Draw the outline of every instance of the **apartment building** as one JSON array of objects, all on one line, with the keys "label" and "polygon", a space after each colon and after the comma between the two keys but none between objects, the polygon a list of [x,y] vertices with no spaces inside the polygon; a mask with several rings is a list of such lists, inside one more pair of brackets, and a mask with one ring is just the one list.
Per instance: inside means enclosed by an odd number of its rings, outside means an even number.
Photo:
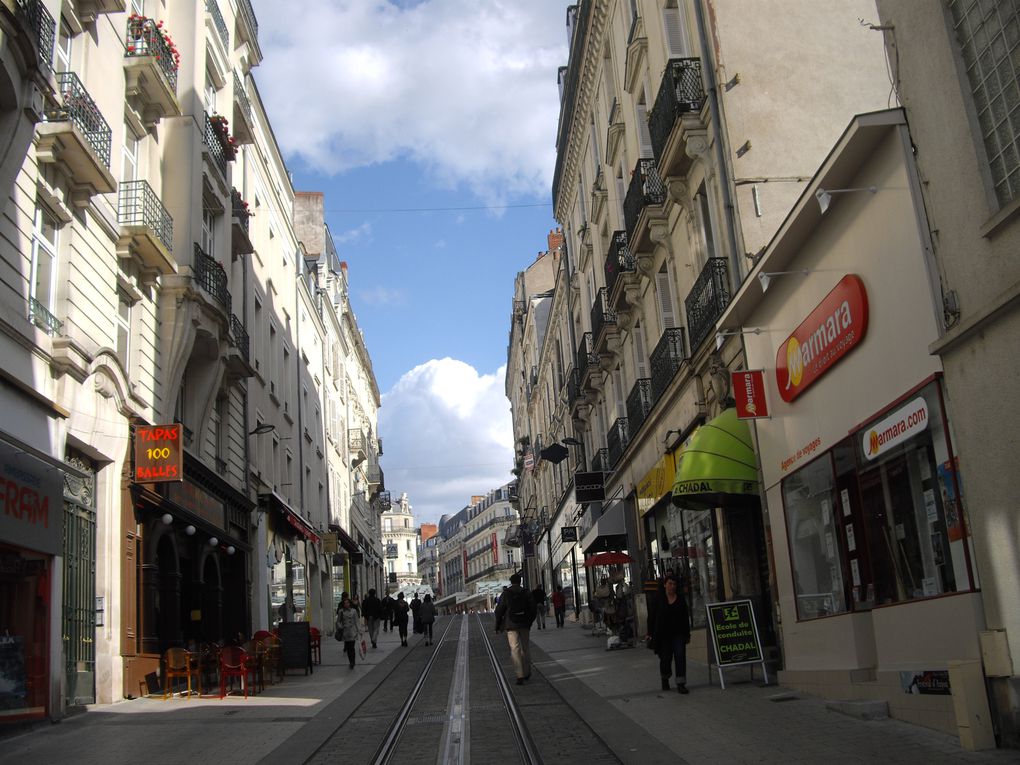
[{"label": "apartment building", "polygon": [[419,534],[406,491],[401,493],[399,499],[390,509],[382,514],[382,536],[386,559],[386,586],[394,592],[419,585],[422,581],[419,571]]},{"label": "apartment building", "polygon": [[[294,190],[250,71],[261,61],[257,20],[247,0],[13,1],[1,5],[3,78],[0,114],[9,140],[0,156],[5,204],[0,249],[3,264],[0,391],[7,416],[0,426],[3,478],[21,497],[17,511],[2,515],[4,665],[17,692],[3,720],[61,716],[69,706],[138,696],[152,688],[164,649],[244,637],[282,617],[331,625],[333,568],[381,579],[378,527],[367,500],[359,515],[330,510],[330,466],[338,502],[356,505],[357,486],[381,488],[375,420],[379,399],[367,350],[346,299],[346,276],[333,259],[304,257],[311,247],[296,236]],[[350,427],[371,435],[346,463],[327,460],[326,389],[337,376],[326,329],[339,326],[345,338]],[[321,542],[331,523],[346,519],[371,563],[324,555]]]}]

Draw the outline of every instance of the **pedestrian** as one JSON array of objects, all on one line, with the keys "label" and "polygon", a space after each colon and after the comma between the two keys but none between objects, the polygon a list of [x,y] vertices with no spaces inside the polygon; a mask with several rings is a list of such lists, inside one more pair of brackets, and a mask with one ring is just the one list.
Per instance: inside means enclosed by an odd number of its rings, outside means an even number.
[{"label": "pedestrian", "polygon": [[421,605],[421,601],[418,596],[418,592],[415,592],[411,601],[410,602],[410,609],[412,614],[413,626],[413,630],[414,634],[419,634],[422,632],[419,611]]},{"label": "pedestrian", "polygon": [[433,642],[433,628],[436,617],[436,609],[430,594],[426,594],[423,601],[418,610],[418,615],[425,638],[426,645],[431,645]]},{"label": "pedestrian", "polygon": [[548,601],[546,593],[540,582],[531,592],[536,607],[537,625],[538,629],[546,629],[546,619],[548,607]]},{"label": "pedestrian", "polygon": [[555,591],[551,597],[557,627],[560,628],[564,627],[565,619],[566,601],[562,586],[557,584]]},{"label": "pedestrian", "polygon": [[362,634],[360,618],[353,606],[351,598],[345,596],[341,601],[335,627],[339,633],[344,644],[344,650],[348,658],[350,669],[355,668],[355,647]]},{"label": "pedestrian", "polygon": [[362,615],[361,606],[361,600],[359,596],[355,593],[351,599],[353,608],[356,610],[360,617]]},{"label": "pedestrian", "polygon": [[689,693],[686,684],[686,646],[690,640],[691,631],[689,614],[685,598],[680,592],[677,577],[671,572],[667,572],[663,584],[663,591],[660,595],[654,613],[654,622],[650,630],[650,638],[660,661],[661,689],[670,690],[669,679],[672,667],[675,663],[677,691],[681,694]]},{"label": "pedestrian", "polygon": [[369,639],[373,648],[377,648],[377,641],[382,613],[382,605],[380,599],[376,596],[376,592],[374,588],[370,588],[368,594],[362,603],[362,615],[364,617]]},{"label": "pedestrian", "polygon": [[531,676],[530,647],[530,628],[536,616],[536,608],[530,593],[521,587],[521,575],[514,573],[510,578],[511,585],[502,595],[495,611],[495,629],[497,633],[506,629],[517,685],[522,685]]},{"label": "pedestrian", "polygon": [[393,616],[394,600],[387,590],[385,595],[381,602],[382,614],[382,624],[384,632],[388,632],[392,626]]},{"label": "pedestrian", "polygon": [[405,601],[403,592],[400,592],[395,603],[393,621],[398,630],[402,646],[407,646],[407,630],[409,614],[409,607],[407,602]]}]

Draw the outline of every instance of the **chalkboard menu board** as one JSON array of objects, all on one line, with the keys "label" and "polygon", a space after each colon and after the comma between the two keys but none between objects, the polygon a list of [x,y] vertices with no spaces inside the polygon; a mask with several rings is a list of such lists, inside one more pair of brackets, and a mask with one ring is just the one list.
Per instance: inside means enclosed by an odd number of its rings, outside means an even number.
[{"label": "chalkboard menu board", "polygon": [[282,672],[291,669],[304,669],[306,674],[312,671],[312,664],[310,630],[309,622],[300,621],[298,622],[283,622],[278,625],[278,635],[281,641],[281,658]]},{"label": "chalkboard menu board", "polygon": [[768,680],[760,637],[757,627],[751,600],[741,600],[720,603],[706,604],[711,647],[714,651],[714,656],[709,656],[710,662],[715,664],[718,669],[722,687],[725,688],[722,673],[723,667],[761,663],[767,684]]}]

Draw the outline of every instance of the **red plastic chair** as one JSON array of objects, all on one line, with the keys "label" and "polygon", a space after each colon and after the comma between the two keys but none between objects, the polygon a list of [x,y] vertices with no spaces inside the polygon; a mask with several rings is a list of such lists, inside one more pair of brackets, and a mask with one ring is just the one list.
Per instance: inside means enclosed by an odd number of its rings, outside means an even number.
[{"label": "red plastic chair", "polygon": [[317,664],[321,664],[321,633],[319,629],[311,626],[310,631],[310,639],[311,655],[313,663]]},{"label": "red plastic chair", "polygon": [[252,640],[261,641],[273,634],[266,630],[259,630],[252,635]]},{"label": "red plastic chair", "polygon": [[240,679],[245,698],[248,698],[248,678],[250,671],[248,665],[248,653],[238,646],[224,646],[220,652],[220,698],[225,698],[227,677],[236,677]]}]

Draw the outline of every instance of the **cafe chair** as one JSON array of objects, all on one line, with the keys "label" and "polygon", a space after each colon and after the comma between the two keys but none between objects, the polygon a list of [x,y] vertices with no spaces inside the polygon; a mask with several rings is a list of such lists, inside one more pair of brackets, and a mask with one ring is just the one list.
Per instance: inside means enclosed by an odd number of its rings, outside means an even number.
[{"label": "cafe chair", "polygon": [[282,642],[277,636],[271,634],[263,640],[266,649],[266,666],[268,675],[272,678],[275,675],[277,679],[282,681],[284,677],[283,666],[281,654]]},{"label": "cafe chair", "polygon": [[188,697],[190,698],[192,691],[191,677],[195,675],[196,683],[200,686],[200,676],[192,655],[185,649],[178,647],[166,649],[163,657],[164,669],[164,685],[163,700],[173,696],[173,680],[180,678],[186,678]]},{"label": "cafe chair", "polygon": [[200,645],[198,652],[198,661],[199,690],[202,694],[215,688],[218,683],[219,655],[220,648],[215,642],[205,642]]},{"label": "cafe chair", "polygon": [[219,665],[220,683],[220,698],[224,698],[227,694],[226,689],[228,678],[238,677],[240,680],[245,699],[248,697],[248,678],[249,674],[248,663],[248,656],[242,647],[234,646],[224,646],[220,651]]},{"label": "cafe chair", "polygon": [[321,633],[319,629],[311,626],[310,631],[310,643],[311,657],[314,664],[321,664]]}]

